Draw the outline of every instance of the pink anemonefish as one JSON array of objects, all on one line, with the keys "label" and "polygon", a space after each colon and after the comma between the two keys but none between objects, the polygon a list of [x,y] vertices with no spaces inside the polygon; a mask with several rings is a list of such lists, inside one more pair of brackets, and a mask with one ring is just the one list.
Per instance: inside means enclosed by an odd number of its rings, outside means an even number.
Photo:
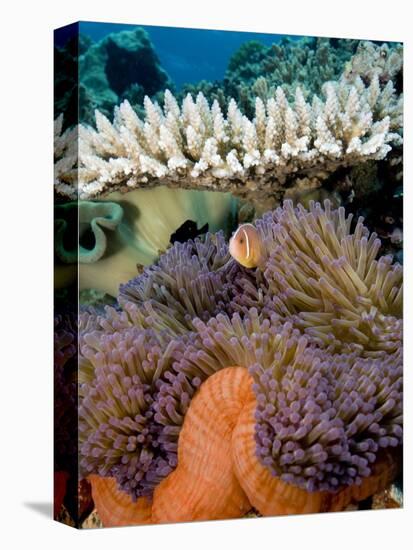
[{"label": "pink anemonefish", "polygon": [[243,266],[249,268],[257,267],[263,264],[265,260],[265,254],[261,236],[255,226],[249,223],[247,223],[238,227],[229,242],[229,252],[234,259]]}]

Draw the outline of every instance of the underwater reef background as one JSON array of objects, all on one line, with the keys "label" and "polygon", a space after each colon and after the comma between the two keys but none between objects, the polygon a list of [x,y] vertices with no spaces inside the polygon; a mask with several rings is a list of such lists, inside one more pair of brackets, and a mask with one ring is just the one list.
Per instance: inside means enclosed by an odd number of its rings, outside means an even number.
[{"label": "underwater reef background", "polygon": [[[56,67],[64,67],[64,71],[56,70],[55,117],[59,123],[56,128],[56,188],[58,195],[75,197],[78,192],[77,156],[69,147],[76,134],[77,110],[73,107],[78,104],[81,139],[79,185],[83,198],[103,196],[119,188],[123,191],[163,184],[174,187],[226,191],[247,200],[243,215],[254,202],[259,215],[266,209],[276,206],[285,197],[305,201],[328,198],[359,215],[369,218],[386,246],[402,260],[402,114],[403,60],[401,43],[381,44],[360,40],[275,36],[274,41],[247,40],[229,56],[227,67],[220,80],[182,83],[178,86],[162,66],[149,36],[151,27],[109,33],[94,44],[88,33],[88,24],[80,24],[79,39],[69,39],[65,45],[56,47]],[[159,121],[152,106],[165,103],[165,89],[174,95],[166,97],[165,116],[176,111],[174,101],[183,108],[181,119],[174,122],[181,137],[174,140],[165,131],[172,122]],[[134,124],[130,107],[147,126],[144,142],[141,137],[128,145],[124,140]],[[213,130],[197,128],[195,108],[199,110],[203,101],[213,108],[210,115]],[[121,105],[110,141],[103,136],[109,129],[101,114],[110,120],[117,105]],[[141,156],[139,167],[129,155],[128,147],[144,147],[145,159]],[[213,32],[211,36],[212,45],[216,35],[242,37],[242,33]],[[175,29],[166,29],[162,40],[173,42]],[[77,90],[77,72],[67,68],[77,63],[79,58],[79,86]],[[90,134],[89,127],[94,129],[96,108],[98,134]],[[192,136],[194,130],[204,142],[197,145]],[[113,141],[118,130],[122,131],[119,143]],[[259,124],[263,125],[266,133],[261,139]],[[200,33],[205,41],[207,31],[191,31]],[[247,118],[255,124],[255,129],[247,125]],[[150,145],[153,138],[159,145]],[[234,101],[228,112],[231,97]]]},{"label": "underwater reef background", "polygon": [[[73,36],[62,35],[55,45],[55,385],[59,397],[55,405],[55,468],[56,518],[84,527],[232,517],[402,506],[402,281],[403,243],[403,44],[353,40],[81,23]],[[232,444],[219,442],[207,465],[202,438],[192,440],[184,422],[204,423],[201,401],[227,388],[238,412],[228,421],[224,404],[209,412],[219,425],[231,424]],[[262,262],[248,269],[232,258],[227,242],[241,223],[253,223],[264,251]],[[202,487],[202,468],[228,481],[228,493],[219,486]],[[79,395],[79,433],[75,427],[77,391]],[[74,473],[79,459],[81,479]]]}]

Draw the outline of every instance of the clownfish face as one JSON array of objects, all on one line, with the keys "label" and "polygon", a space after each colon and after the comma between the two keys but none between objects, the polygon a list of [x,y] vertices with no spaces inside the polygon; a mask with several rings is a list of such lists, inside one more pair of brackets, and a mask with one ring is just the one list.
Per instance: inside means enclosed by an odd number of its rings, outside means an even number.
[{"label": "clownfish face", "polygon": [[256,267],[263,263],[264,260],[263,245],[261,237],[254,225],[248,223],[240,226],[229,241],[229,251],[232,257],[239,263],[245,267],[250,268]]}]

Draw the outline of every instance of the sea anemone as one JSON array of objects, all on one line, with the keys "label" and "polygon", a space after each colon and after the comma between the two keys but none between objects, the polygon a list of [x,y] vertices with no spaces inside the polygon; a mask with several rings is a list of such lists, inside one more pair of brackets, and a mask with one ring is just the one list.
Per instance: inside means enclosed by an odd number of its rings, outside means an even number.
[{"label": "sea anemone", "polygon": [[[55,253],[63,263],[93,263],[99,260],[106,252],[108,239],[104,229],[109,232],[113,232],[122,220],[123,210],[118,204],[109,202],[79,201],[74,201],[56,205],[55,210]],[[80,238],[79,243],[75,242],[76,237]]]},{"label": "sea anemone", "polygon": [[255,380],[254,389],[257,398],[256,419],[256,453],[261,462],[270,469],[271,473],[287,483],[295,485],[309,492],[322,491],[334,491],[343,486],[361,483],[362,479],[371,475],[371,465],[376,461],[378,452],[386,447],[396,447],[402,443],[402,355],[399,351],[385,358],[361,358],[354,355],[330,355],[321,350],[308,348],[305,337],[300,338],[294,360],[287,366],[281,366],[276,360],[270,369],[264,369],[259,363],[249,368]]},{"label": "sea anemone", "polygon": [[231,274],[238,269],[235,264],[228,270],[224,268],[230,258],[226,241],[222,231],[213,235],[208,233],[204,240],[197,238],[184,243],[177,243],[161,256],[158,262],[152,266],[145,268],[141,275],[121,286],[118,299],[122,307],[131,302],[143,308],[149,305],[165,323],[173,323],[180,326],[184,330],[189,330],[193,328],[192,320],[196,318],[207,320],[220,312],[225,310],[231,299],[232,289]]},{"label": "sea anemone", "polygon": [[232,367],[221,370],[208,378],[194,397],[185,418],[183,427],[179,437],[177,468],[155,489],[152,508],[152,522],[170,522],[207,519],[224,519],[240,517],[250,510],[251,506],[234,472],[231,453],[232,443],[232,434],[238,418],[249,396],[250,386],[248,373],[246,369],[239,367]]},{"label": "sea anemone", "polygon": [[[96,498],[107,511],[110,502],[117,507],[118,521],[155,522],[242,516],[251,504],[263,514],[343,509],[351,500],[360,500],[394,478],[398,467],[396,457],[402,437],[401,268],[387,257],[376,259],[381,243],[358,221],[354,228],[342,209],[332,210],[327,200],[324,209],[312,203],[309,212],[288,202],[256,223],[268,257],[263,265],[249,271],[230,259],[222,233],[173,245],[157,262],[121,288],[117,307],[106,307],[104,311],[82,314],[80,346],[80,448],[82,476],[90,476]],[[92,481],[96,474],[107,483]]]},{"label": "sea anemone", "polygon": [[158,384],[158,393],[154,402],[155,420],[163,427],[159,436],[160,444],[173,452],[177,452],[181,429],[191,400],[197,390],[210,376],[227,367],[236,365],[245,368],[259,361],[266,366],[270,364],[277,352],[282,356],[282,360],[288,360],[292,346],[289,342],[297,339],[298,331],[293,331],[291,325],[287,325],[280,331],[280,323],[275,315],[271,320],[260,320],[257,310],[253,309],[243,322],[239,314],[235,314],[231,317],[221,314],[205,323],[198,319],[194,319],[194,333],[186,337],[186,343],[175,350],[175,360],[170,371],[166,371]]},{"label": "sea anemone", "polygon": [[[319,484],[304,488],[297,485],[298,475],[293,479],[278,475],[259,456],[261,444],[260,421],[255,420],[262,407],[262,394],[256,394],[253,378],[244,367],[232,366],[221,370],[210,376],[195,395],[187,412],[179,439],[177,468],[155,488],[152,507],[152,523],[210,519],[221,519],[242,516],[252,506],[264,515],[317,512],[344,509],[348,504],[362,500],[386,486],[396,476],[399,466],[399,454],[382,449],[378,454],[370,457],[369,467],[364,467],[363,459],[347,456],[347,469],[363,470],[361,477],[352,476],[350,481],[344,476],[334,483],[337,470],[320,461],[323,448],[318,450],[310,443],[311,435],[307,434],[307,453],[313,455],[307,474],[314,476]],[[328,450],[331,432],[326,430],[317,443]],[[399,444],[401,432],[395,428],[398,437],[392,442],[382,440],[383,446]],[[303,363],[302,339],[295,352]],[[293,428],[298,436],[298,431],[290,419],[289,427]],[[323,482],[321,473],[326,475],[330,483]],[[360,415],[353,423],[353,427],[362,420]],[[289,448],[292,439],[282,442]],[[292,461],[287,461],[288,468],[293,469]],[[358,451],[364,447],[361,437]],[[355,433],[352,441],[358,441]],[[319,472],[309,471],[312,467]]]},{"label": "sea anemone", "polygon": [[395,479],[400,470],[400,452],[394,450],[390,452],[386,450],[379,452],[376,462],[371,465],[371,472],[368,477],[364,477],[359,485],[354,484],[348,486],[338,487],[333,491],[321,491],[309,492],[293,484],[282,481],[279,476],[274,476],[268,467],[264,466],[257,456],[255,436],[256,432],[256,400],[251,400],[242,410],[232,435],[232,454],[234,470],[238,479],[252,506],[264,516],[336,511],[344,510],[350,504],[357,503],[382,490]]},{"label": "sea anemone", "polygon": [[195,395],[187,412],[179,440],[177,468],[155,487],[152,501],[142,496],[135,502],[117,488],[115,479],[90,476],[95,503],[105,525],[124,525],[134,523],[158,523],[207,519],[221,519],[243,516],[253,505],[262,515],[305,513],[344,509],[348,504],[362,500],[385,487],[396,476],[399,466],[398,454],[381,451],[367,476],[362,479],[358,485],[340,486],[328,491],[307,491],[272,474],[269,468],[263,465],[256,456],[255,423],[254,413],[257,408],[257,400],[253,390],[253,379],[246,368],[233,366],[221,370],[210,376]]},{"label": "sea anemone", "polygon": [[152,492],[154,486],[176,466],[176,454],[164,453],[159,449],[158,438],[159,426],[151,421],[153,416],[153,404],[156,382],[170,364],[174,350],[179,344],[166,333],[156,333],[149,329],[130,328],[111,334],[92,332],[86,335],[81,350],[83,358],[82,366],[81,403],[79,409],[80,466],[84,476],[94,473],[104,476],[113,476],[121,488],[130,494],[133,499]]},{"label": "sea anemone", "polygon": [[130,495],[117,489],[117,484],[116,479],[109,477],[102,477],[93,474],[88,477],[92,488],[92,495],[95,506],[99,511],[99,517],[105,527],[152,523],[152,506],[150,501],[145,497],[140,497],[136,501],[132,501]]},{"label": "sea anemone", "polygon": [[353,225],[351,213],[347,218],[343,207],[332,211],[331,204],[327,199],[323,209],[319,203],[310,202],[310,211],[305,210],[300,204],[295,209],[291,201],[285,201],[283,207],[264,215],[256,224],[264,242],[269,258],[263,269],[263,279],[255,288],[250,284],[246,286],[246,294],[237,300],[249,307],[266,301],[266,308],[288,320],[323,346],[333,346],[336,351],[361,350],[365,355],[375,356],[396,351],[401,342],[402,320],[402,267],[397,263],[392,264],[392,256],[378,256],[381,244],[375,233],[369,233],[361,218]]},{"label": "sea anemone", "polygon": [[[402,358],[400,349],[384,357],[362,358],[356,351],[349,355],[340,355],[314,346],[289,323],[282,325],[276,315],[261,321],[256,310],[252,309],[244,320],[237,314],[230,318],[221,314],[207,323],[194,321],[199,338],[185,349],[174,368],[190,381],[202,381],[220,370],[233,365],[249,368],[255,382],[253,389],[257,398],[256,421],[257,457],[275,475],[308,491],[333,490],[340,486],[360,483],[361,478],[370,475],[369,465],[374,462],[379,449],[402,444]],[[155,407],[161,422],[171,418],[164,409],[167,403],[169,408],[180,402],[180,386],[174,383],[174,376],[168,373],[170,384],[162,383],[159,394],[164,398],[157,401]]]}]

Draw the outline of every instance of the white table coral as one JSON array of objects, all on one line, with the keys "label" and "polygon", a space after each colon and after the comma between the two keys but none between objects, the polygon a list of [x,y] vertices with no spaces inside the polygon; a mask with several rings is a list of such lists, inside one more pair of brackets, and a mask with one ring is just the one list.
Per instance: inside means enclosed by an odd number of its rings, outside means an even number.
[{"label": "white table coral", "polygon": [[321,180],[340,167],[356,164],[371,159],[384,159],[393,146],[401,144],[402,112],[402,96],[396,96],[391,80],[382,88],[376,74],[367,87],[359,77],[351,85],[343,79],[339,82],[326,82],[323,87],[324,102],[315,95],[311,104],[305,101],[303,93],[297,88],[294,102],[290,104],[281,87],[265,103],[257,97],[253,121],[243,115],[234,100],[230,101],[226,118],[215,100],[211,106],[200,92],[195,99],[188,95],[180,107],[171,92],[166,91],[163,110],[157,103],[145,98],[145,118],[141,120],[127,101],[116,107],[113,122],[96,110],[96,129],[79,124],[79,182],[72,171],[72,155],[65,161],[65,152],[73,153],[73,147],[60,145],[67,133],[60,135],[61,121],[57,125],[57,143],[62,157],[57,159],[56,190],[61,194],[88,199],[116,191],[165,185],[172,187],[228,191],[241,196],[269,196],[283,188],[290,176],[317,177]]}]

